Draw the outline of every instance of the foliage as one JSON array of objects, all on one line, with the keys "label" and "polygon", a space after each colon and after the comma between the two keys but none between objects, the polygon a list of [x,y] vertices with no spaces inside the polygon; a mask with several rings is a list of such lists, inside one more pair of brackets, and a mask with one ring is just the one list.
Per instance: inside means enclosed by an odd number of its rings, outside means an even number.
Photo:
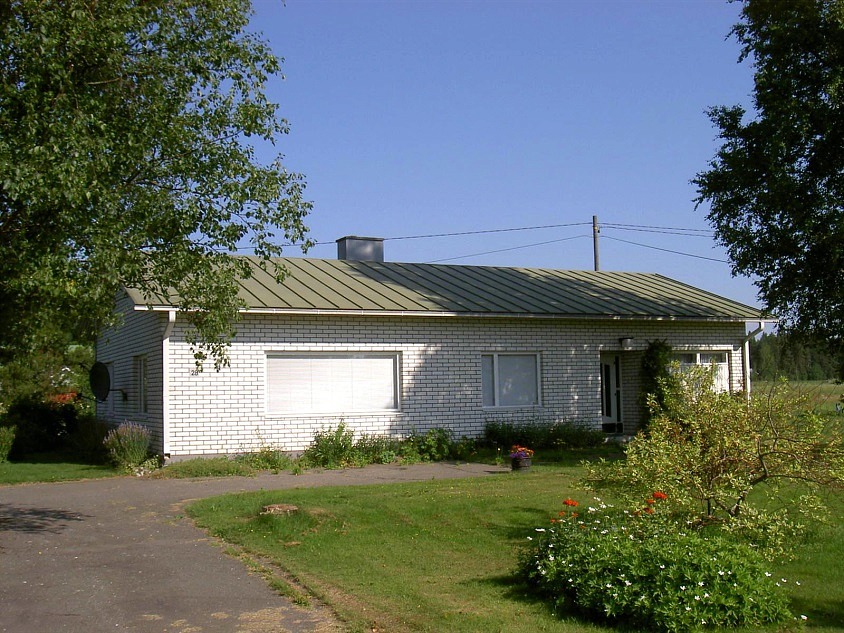
[{"label": "foliage", "polygon": [[571,510],[579,504],[569,499],[550,528],[537,528],[537,538],[521,560],[520,573],[546,599],[558,608],[574,607],[593,618],[648,630],[682,632],[717,626],[756,626],[784,622],[790,618],[785,593],[778,577],[774,577],[759,554],[746,544],[735,542],[721,535],[708,537],[663,518],[659,505],[666,495],[658,491],[634,512],[617,510],[597,499],[596,507],[581,511]]},{"label": "foliage", "polygon": [[[664,340],[658,340],[649,341],[642,359],[641,375],[642,403],[649,415],[644,417],[645,421],[656,411],[662,410],[665,406],[666,388],[671,384],[672,376],[669,369],[672,359],[672,347]],[[648,400],[652,395],[655,407],[651,408]]]},{"label": "foliage", "polygon": [[785,378],[791,381],[810,381],[835,379],[837,369],[835,357],[826,347],[813,340],[786,333],[776,335],[766,334],[749,342],[753,379],[770,381]]},{"label": "foliage", "polygon": [[519,423],[488,420],[484,430],[484,442],[489,446],[501,448],[509,447],[515,444],[527,445],[542,449],[564,449],[593,448],[604,444],[606,438],[603,432],[584,425],[580,425],[565,421],[549,421],[535,420]]},{"label": "foliage", "polygon": [[[94,356],[93,347],[89,345],[72,344],[66,336],[66,342],[54,349],[38,349],[23,357],[19,357],[0,364],[0,413],[19,400],[42,400],[49,401],[61,396],[89,395],[88,378],[88,370],[93,362]],[[73,403],[80,413],[89,413],[92,408],[83,399],[75,399]]]},{"label": "foliage", "polygon": [[441,461],[447,459],[451,456],[452,446],[452,436],[450,430],[443,428],[432,428],[427,430],[424,434],[414,431],[405,439],[404,444],[406,448],[405,452],[409,453],[417,457],[423,461]]},{"label": "foliage", "polygon": [[310,445],[302,455],[302,459],[312,466],[327,468],[337,468],[354,465],[355,461],[354,438],[354,431],[341,422],[336,428],[317,431]]},{"label": "foliage", "polygon": [[7,427],[0,427],[0,463],[7,462],[14,442],[16,430],[16,426],[9,426]]},{"label": "foliage", "polygon": [[233,460],[223,456],[211,458],[195,458],[171,463],[152,474],[154,478],[173,478],[177,479],[184,478],[211,477],[246,476],[253,476],[257,473],[255,468],[241,460]]},{"label": "foliage", "polygon": [[241,464],[246,465],[258,471],[271,471],[276,473],[290,469],[293,464],[293,460],[288,454],[281,450],[270,446],[262,446],[259,451],[240,454],[235,457],[235,461]]},{"label": "foliage", "polygon": [[126,471],[132,471],[145,462],[149,455],[150,435],[149,431],[145,426],[131,422],[124,422],[108,433],[104,441],[110,460],[119,468]]},{"label": "foliage", "polygon": [[386,464],[395,462],[398,459],[400,451],[400,442],[396,439],[384,436],[376,435],[363,434],[355,441],[355,451],[358,461],[361,465],[370,464]]},{"label": "foliage", "polygon": [[[824,488],[840,487],[844,481],[844,445],[831,417],[818,414],[805,408],[805,399],[784,389],[775,389],[767,394],[754,396],[749,402],[743,396],[715,392],[713,368],[689,368],[666,393],[665,409],[652,419],[647,433],[638,435],[628,444],[626,460],[610,463],[602,462],[588,466],[587,483],[595,488],[608,489],[629,501],[657,488],[670,496],[673,510],[691,517],[697,526],[716,524],[753,542],[771,556],[783,555],[809,521],[823,518],[823,506],[817,494]],[[801,489],[805,495],[796,503],[784,503],[779,495],[783,482]],[[773,506],[766,499],[782,500]]]},{"label": "foliage", "polygon": [[[238,315],[237,280],[261,266],[280,279],[284,271],[266,258],[280,254],[282,241],[302,243],[306,230],[302,221],[312,205],[302,199],[304,184],[300,175],[285,170],[279,158],[267,166],[256,162],[253,139],[276,140],[289,129],[265,95],[266,85],[280,74],[280,61],[248,26],[249,0],[182,0],[159,2],[70,0],[47,5],[37,0],[22,0],[0,7],[0,248],[0,356],[21,358],[34,349],[50,349],[70,331],[80,340],[91,340],[103,325],[114,322],[113,300],[121,286],[137,288],[151,302],[173,298],[193,326],[189,334],[199,361],[210,355],[218,366],[225,361],[226,344]],[[230,256],[245,242],[254,250],[256,260]]]},{"label": "foliage", "polygon": [[844,263],[844,118],[840,113],[844,103],[844,6],[843,0],[808,0],[797,2],[745,1],[740,22],[731,30],[742,46],[741,60],[750,59],[754,66],[753,118],[740,106],[710,108],[709,115],[723,142],[707,171],[699,172],[693,182],[697,186],[698,204],[711,203],[707,217],[719,241],[727,248],[734,274],[753,275],[767,309],[779,315],[785,328],[813,334],[827,341],[839,355],[844,377],[844,286],[841,282]]},{"label": "foliage", "polygon": [[17,426],[17,431],[11,457],[15,458],[34,453],[54,450],[66,446],[69,438],[77,429],[79,417],[77,408],[72,404],[62,404],[44,401],[39,395],[20,399],[10,406],[0,418],[0,426]]},{"label": "foliage", "polygon": [[101,463],[107,460],[107,453],[104,442],[111,428],[109,424],[96,418],[92,415],[84,415],[79,417],[75,430],[68,438],[68,447],[74,455],[90,463]]}]

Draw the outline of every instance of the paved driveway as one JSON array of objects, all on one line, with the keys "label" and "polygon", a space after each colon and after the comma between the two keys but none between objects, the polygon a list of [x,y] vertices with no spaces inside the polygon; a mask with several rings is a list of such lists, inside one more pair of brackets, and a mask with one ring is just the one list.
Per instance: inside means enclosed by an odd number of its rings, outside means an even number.
[{"label": "paved driveway", "polygon": [[222,632],[335,632],[343,628],[324,607],[300,608],[271,591],[262,579],[248,573],[241,562],[222,553],[221,548],[183,517],[181,509],[185,501],[229,492],[339,485],[356,485],[478,476],[502,470],[479,464],[423,464],[411,466],[378,466],[338,471],[310,472],[297,476],[287,474],[200,480],[151,480],[126,477],[75,482],[0,487],[0,631],[19,633],[124,631],[201,633]]}]

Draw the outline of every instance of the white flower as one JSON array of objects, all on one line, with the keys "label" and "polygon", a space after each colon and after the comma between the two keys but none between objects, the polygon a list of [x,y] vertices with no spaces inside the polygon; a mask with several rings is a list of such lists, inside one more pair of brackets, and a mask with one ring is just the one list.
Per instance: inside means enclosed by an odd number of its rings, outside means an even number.
[{"label": "white flower", "polygon": [[808,618],[806,615],[801,614],[800,616],[801,620],[805,621],[809,619]]},{"label": "white flower", "polygon": [[528,540],[532,541],[533,539],[532,537],[528,536],[527,539]]},{"label": "white flower", "polygon": [[798,581],[795,581],[795,584],[799,586],[802,584]]},{"label": "white flower", "polygon": [[771,577],[773,575],[769,572],[765,572],[765,576],[767,577]]},{"label": "white flower", "polygon": [[682,585],[680,587],[681,591],[685,591],[686,590],[686,586]]},{"label": "white flower", "polygon": [[632,584],[633,583],[628,580],[626,580],[624,581],[626,586],[631,586]]},{"label": "white flower", "polygon": [[697,602],[698,601],[700,600],[700,596],[699,595],[695,595],[694,598]]},{"label": "white flower", "polygon": [[536,532],[540,532],[544,533],[546,531],[545,528],[535,528],[535,529]]},{"label": "white flower", "polygon": [[787,583],[787,579],[783,578],[781,580],[782,583]]},{"label": "white flower", "polygon": [[705,582],[701,581],[697,584],[701,587],[703,587]]},{"label": "white flower", "polygon": [[665,569],[665,565],[664,564],[660,564],[659,567],[661,569]]}]

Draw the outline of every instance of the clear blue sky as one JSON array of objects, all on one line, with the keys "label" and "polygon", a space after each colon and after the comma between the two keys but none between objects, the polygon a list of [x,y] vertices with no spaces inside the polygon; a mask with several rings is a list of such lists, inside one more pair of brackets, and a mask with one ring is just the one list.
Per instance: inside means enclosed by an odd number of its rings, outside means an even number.
[{"label": "clear blue sky", "polygon": [[[708,230],[704,209],[694,210],[695,188],[688,182],[711,160],[719,143],[704,111],[707,106],[750,102],[752,67],[738,63],[739,45],[727,36],[742,7],[719,0],[611,1],[404,1],[256,0],[253,25],[284,60],[285,80],[273,80],[269,92],[292,129],[277,145],[289,169],[305,174],[314,210],[308,221],[311,238],[326,243],[310,249],[308,256],[335,258],[335,239],[348,234],[386,238],[581,223],[577,226],[428,239],[388,239],[384,244],[387,261],[592,269],[591,218],[597,214],[601,223]],[[759,304],[750,278],[732,278],[727,264],[630,245],[625,240],[721,260],[727,256],[711,237],[625,230],[603,226],[600,245],[601,269],[657,272],[752,305]],[[502,249],[551,242],[514,250]]]}]

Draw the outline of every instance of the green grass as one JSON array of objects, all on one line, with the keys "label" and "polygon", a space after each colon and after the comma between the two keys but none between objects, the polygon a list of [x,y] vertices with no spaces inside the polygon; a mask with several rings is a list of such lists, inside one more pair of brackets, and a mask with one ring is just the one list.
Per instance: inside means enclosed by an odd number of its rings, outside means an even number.
[{"label": "green grass", "polygon": [[11,462],[0,463],[0,485],[39,482],[51,482],[108,477],[120,474],[117,470],[108,465],[92,464],[87,461],[75,458],[65,453],[44,453],[30,455]]},{"label": "green grass", "polygon": [[[479,479],[347,488],[277,491],[224,496],[196,502],[187,509],[200,525],[246,551],[269,560],[299,580],[313,594],[331,604],[354,630],[425,631],[497,631],[530,630],[560,632],[611,631],[570,617],[557,617],[529,595],[513,575],[519,551],[536,526],[545,526],[567,496],[585,497],[571,485],[582,473],[579,467],[539,466],[530,473],[510,473]],[[838,521],[813,544],[801,550],[800,559],[775,571],[802,585],[791,584],[795,613],[808,615],[810,630],[827,633],[844,631],[844,579],[837,563],[844,554],[844,530]],[[297,516],[261,516],[261,508],[272,503],[291,503],[301,508]],[[844,517],[844,500],[839,496],[832,499],[835,517]]]},{"label": "green grass", "polygon": [[[834,412],[836,403],[841,403],[844,396],[844,383],[840,384],[830,380],[824,381],[796,381],[788,383],[789,387],[797,393],[808,397],[809,401],[821,411]],[[753,393],[760,394],[770,390],[776,383],[764,381],[754,381],[751,386]]]},{"label": "green grass", "polygon": [[[276,491],[224,496],[196,502],[187,511],[214,534],[252,554],[272,561],[320,598],[330,603],[354,630],[479,632],[529,630],[567,633],[612,630],[567,616],[558,617],[529,595],[513,574],[520,549],[537,526],[545,526],[567,496],[589,498],[571,485],[583,473],[579,467],[535,466],[531,473],[509,473],[478,479],[361,487]],[[798,561],[771,570],[789,579],[796,614],[807,614],[811,632],[844,632],[844,578],[839,563],[844,555],[844,527],[839,519],[814,544],[800,549]],[[260,516],[261,508],[274,502],[299,505],[300,513],[289,516]],[[835,517],[844,518],[844,499],[840,495],[831,499]]]}]

